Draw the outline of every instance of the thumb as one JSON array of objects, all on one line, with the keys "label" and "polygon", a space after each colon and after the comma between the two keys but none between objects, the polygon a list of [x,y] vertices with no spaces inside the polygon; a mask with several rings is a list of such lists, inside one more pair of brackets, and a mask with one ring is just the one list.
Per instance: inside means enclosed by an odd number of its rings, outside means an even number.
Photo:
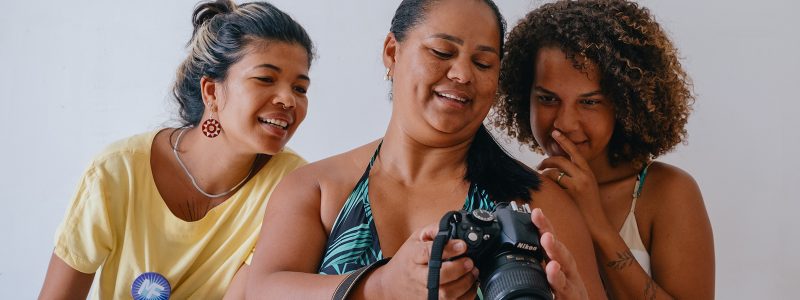
[{"label": "thumb", "polygon": [[422,241],[433,241],[437,235],[438,233],[438,224],[430,224],[421,229],[418,235],[419,240]]}]

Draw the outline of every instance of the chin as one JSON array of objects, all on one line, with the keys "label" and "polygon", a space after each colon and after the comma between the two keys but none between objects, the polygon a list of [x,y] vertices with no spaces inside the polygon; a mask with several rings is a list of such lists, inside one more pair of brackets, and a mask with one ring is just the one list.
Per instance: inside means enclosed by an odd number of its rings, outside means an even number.
[{"label": "chin", "polygon": [[258,153],[262,154],[273,155],[279,153],[285,147],[286,143],[283,143],[277,142],[273,140],[268,140],[270,141],[260,141],[260,143],[256,145],[256,150],[257,148]]}]

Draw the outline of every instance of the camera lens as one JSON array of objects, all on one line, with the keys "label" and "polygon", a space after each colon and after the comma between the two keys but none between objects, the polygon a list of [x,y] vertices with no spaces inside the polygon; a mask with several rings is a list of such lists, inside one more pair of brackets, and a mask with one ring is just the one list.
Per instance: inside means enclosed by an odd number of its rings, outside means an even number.
[{"label": "camera lens", "polygon": [[[483,293],[484,299],[515,299],[548,300],[553,299],[544,271],[537,260],[531,256],[523,254],[510,253],[506,253],[497,256],[493,261],[483,267],[481,274],[481,286]],[[484,274],[483,270],[489,271]]]}]

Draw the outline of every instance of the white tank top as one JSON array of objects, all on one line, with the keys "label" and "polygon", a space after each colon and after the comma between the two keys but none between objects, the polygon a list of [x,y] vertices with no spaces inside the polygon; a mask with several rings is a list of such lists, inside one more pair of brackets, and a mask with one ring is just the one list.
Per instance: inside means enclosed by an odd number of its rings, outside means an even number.
[{"label": "white tank top", "polygon": [[632,196],[633,198],[629,213],[626,218],[619,232],[619,233],[636,260],[649,276],[651,275],[650,260],[650,256],[642,241],[638,228],[636,220],[635,211],[636,203],[641,193],[649,164],[648,164],[637,177],[637,179]]}]

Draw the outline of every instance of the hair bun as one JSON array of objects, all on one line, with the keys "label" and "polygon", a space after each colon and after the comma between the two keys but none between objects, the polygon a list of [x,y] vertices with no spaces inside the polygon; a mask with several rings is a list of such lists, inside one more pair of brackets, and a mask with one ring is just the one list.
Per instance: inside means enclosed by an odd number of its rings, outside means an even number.
[{"label": "hair bun", "polygon": [[194,29],[193,32],[193,36],[203,24],[220,14],[226,14],[236,10],[236,4],[230,0],[217,0],[215,1],[202,2],[198,4],[193,13],[192,20]]}]

